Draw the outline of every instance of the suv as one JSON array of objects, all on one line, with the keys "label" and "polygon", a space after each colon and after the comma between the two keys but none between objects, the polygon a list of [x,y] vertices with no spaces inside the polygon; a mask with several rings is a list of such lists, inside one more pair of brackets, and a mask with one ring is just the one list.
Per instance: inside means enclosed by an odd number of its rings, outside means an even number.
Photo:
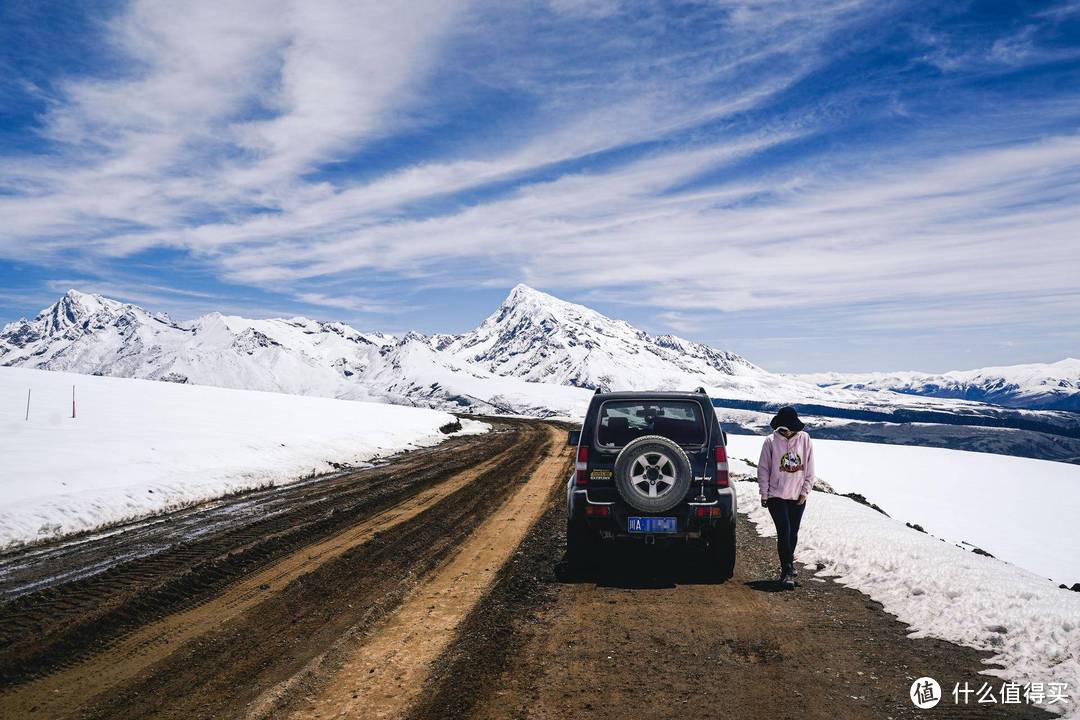
[{"label": "suv", "polygon": [[711,401],[703,389],[692,392],[595,392],[580,430],[569,431],[568,444],[576,447],[576,462],[567,486],[567,559],[574,564],[586,560],[603,541],[627,538],[647,543],[697,543],[703,549],[711,570],[726,578],[733,573],[736,549],[735,530],[736,496],[729,482],[725,434],[720,428]]}]

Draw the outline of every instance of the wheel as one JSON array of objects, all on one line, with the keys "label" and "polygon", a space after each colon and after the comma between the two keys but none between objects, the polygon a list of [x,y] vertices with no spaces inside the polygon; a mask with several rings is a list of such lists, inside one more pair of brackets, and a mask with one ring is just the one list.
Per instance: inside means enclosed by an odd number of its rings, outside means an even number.
[{"label": "wheel", "polygon": [[678,444],[662,436],[643,436],[626,445],[616,458],[614,473],[616,487],[621,497],[632,507],[643,512],[664,512],[673,508],[685,498],[692,481],[692,470],[686,454]]},{"label": "wheel", "polygon": [[706,561],[710,570],[718,575],[722,579],[728,579],[733,576],[736,557],[736,544],[735,525],[732,521],[725,526],[710,529],[706,535]]}]

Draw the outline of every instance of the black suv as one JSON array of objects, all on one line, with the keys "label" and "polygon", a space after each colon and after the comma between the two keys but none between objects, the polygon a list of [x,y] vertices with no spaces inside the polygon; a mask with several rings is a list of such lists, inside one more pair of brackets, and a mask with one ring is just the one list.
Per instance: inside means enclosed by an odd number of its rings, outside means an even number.
[{"label": "black suv", "polygon": [[736,546],[735,535],[736,495],[729,482],[725,434],[720,428],[711,401],[703,389],[693,392],[596,392],[580,430],[569,432],[569,444],[576,447],[576,465],[567,485],[567,559],[572,562],[584,561],[603,541],[628,538],[649,543],[699,543],[713,571],[730,578],[734,567]]}]

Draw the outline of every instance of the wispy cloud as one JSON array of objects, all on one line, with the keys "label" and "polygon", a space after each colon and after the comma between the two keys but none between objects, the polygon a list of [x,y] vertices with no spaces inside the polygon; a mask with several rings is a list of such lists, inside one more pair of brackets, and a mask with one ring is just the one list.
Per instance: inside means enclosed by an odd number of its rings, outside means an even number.
[{"label": "wispy cloud", "polygon": [[[29,262],[50,277],[92,277],[95,286],[191,309],[212,297],[184,297],[182,285],[191,267],[219,284],[209,291],[246,306],[245,288],[268,305],[321,307],[386,318],[417,307],[408,296],[418,288],[481,289],[522,280],[584,299],[651,313],[649,323],[695,336],[718,314],[841,309],[859,327],[895,325],[900,320],[854,309],[934,302],[949,306],[938,325],[959,328],[994,310],[1046,325],[1039,312],[1069,312],[1059,301],[1078,288],[1080,148],[1080,93],[1071,89],[1075,3],[1062,3],[1029,15],[971,19],[964,8],[945,9],[858,0],[657,4],[605,0],[493,3],[198,2],[183,5],[134,0],[104,22],[102,40],[109,62],[28,90],[44,108],[0,158],[0,262]],[[348,291],[374,277],[383,282],[377,295]]]},{"label": "wispy cloud", "polygon": [[[181,14],[167,4],[137,3],[110,23],[108,38],[132,68],[109,79],[66,80],[43,120],[42,132],[62,154],[13,161],[0,176],[0,184],[13,192],[0,198],[0,213],[12,220],[0,235],[0,247],[8,257],[51,258],[70,243],[73,235],[99,252],[124,254],[159,245],[189,247],[198,253],[223,243],[273,240],[276,233],[317,230],[320,218],[342,218],[359,230],[405,203],[453,193],[633,143],[647,142],[748,108],[800,75],[794,53],[812,55],[837,19],[826,10],[794,36],[780,37],[781,31],[812,16],[780,12],[761,36],[744,33],[751,7],[734,7],[731,24],[701,37],[726,40],[721,63],[680,50],[636,59],[619,46],[595,52],[613,65],[606,73],[584,66],[554,65],[546,53],[567,45],[561,38],[548,38],[538,51],[520,53],[517,75],[507,75],[499,62],[461,70],[509,92],[521,87],[536,101],[536,117],[523,123],[535,133],[523,143],[500,137],[497,149],[477,147],[474,156],[393,169],[368,183],[333,185],[306,177],[323,162],[338,160],[438,109],[418,102],[420,94],[440,90],[427,84],[438,60],[439,41],[457,29],[472,53],[503,49],[500,25],[514,22],[485,9],[467,17],[473,23],[490,22],[491,33],[464,26],[465,4],[413,3],[400,7],[346,3],[194,3]],[[776,71],[755,74],[755,82],[719,87],[703,99],[698,91],[704,82],[726,80],[751,66],[776,63]],[[552,70],[578,81],[545,83]],[[580,39],[586,43],[603,36],[602,28]],[[651,15],[643,22],[645,31],[661,18]],[[672,83],[684,70],[698,73]]]},{"label": "wispy cloud", "polygon": [[0,185],[10,191],[0,198],[0,215],[9,220],[0,234],[0,251],[10,257],[50,257],[66,245],[91,245],[128,252],[158,244],[157,232],[200,224],[205,216],[244,217],[257,208],[287,210],[290,204],[327,194],[318,183],[301,183],[300,176],[348,151],[354,143],[370,141],[398,129],[435,59],[440,37],[455,21],[450,4],[417,2],[401,6],[341,2],[313,3],[267,2],[195,2],[182,8],[166,3],[138,2],[108,24],[107,38],[130,65],[109,79],[81,78],[65,81],[42,121],[40,132],[58,152],[5,162]]},{"label": "wispy cloud", "polygon": [[1077,287],[1074,269],[1080,261],[1080,247],[1073,241],[1080,229],[1080,180],[1080,136],[1065,136],[1017,147],[987,149],[858,177],[838,178],[811,174],[782,186],[764,181],[728,184],[667,194],[662,191],[721,160],[714,149],[651,157],[610,172],[570,176],[521,188],[513,196],[436,218],[393,223],[324,239],[235,252],[223,261],[233,279],[256,282],[265,276],[293,280],[364,268],[392,272],[418,266],[433,271],[452,258],[472,258],[473,274],[462,277],[455,265],[457,281],[467,282],[500,266],[525,267],[530,280],[546,287],[607,289],[604,297],[661,307],[735,310],[915,297],[940,297],[954,303],[989,286],[1001,291],[1056,292]]},{"label": "wispy cloud", "polygon": [[373,314],[396,314],[406,312],[414,308],[402,303],[392,303],[380,302],[369,297],[347,294],[340,294],[328,295],[323,293],[305,292],[296,295],[296,299],[307,304],[318,306],[343,309],[358,313]]}]

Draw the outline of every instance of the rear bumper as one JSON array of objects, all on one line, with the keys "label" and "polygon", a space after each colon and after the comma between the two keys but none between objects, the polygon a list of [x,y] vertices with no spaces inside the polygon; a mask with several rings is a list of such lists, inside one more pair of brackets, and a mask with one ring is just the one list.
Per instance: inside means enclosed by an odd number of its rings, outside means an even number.
[{"label": "rear bumper", "polygon": [[[605,538],[633,539],[654,542],[664,539],[693,539],[701,537],[702,533],[712,528],[726,526],[733,522],[736,509],[733,488],[713,490],[705,502],[684,501],[671,510],[661,513],[644,513],[629,506],[619,498],[608,493],[590,492],[585,489],[571,489],[568,510],[572,519],[581,522]],[[675,533],[632,533],[628,531],[629,517],[675,517],[677,529]]]}]

